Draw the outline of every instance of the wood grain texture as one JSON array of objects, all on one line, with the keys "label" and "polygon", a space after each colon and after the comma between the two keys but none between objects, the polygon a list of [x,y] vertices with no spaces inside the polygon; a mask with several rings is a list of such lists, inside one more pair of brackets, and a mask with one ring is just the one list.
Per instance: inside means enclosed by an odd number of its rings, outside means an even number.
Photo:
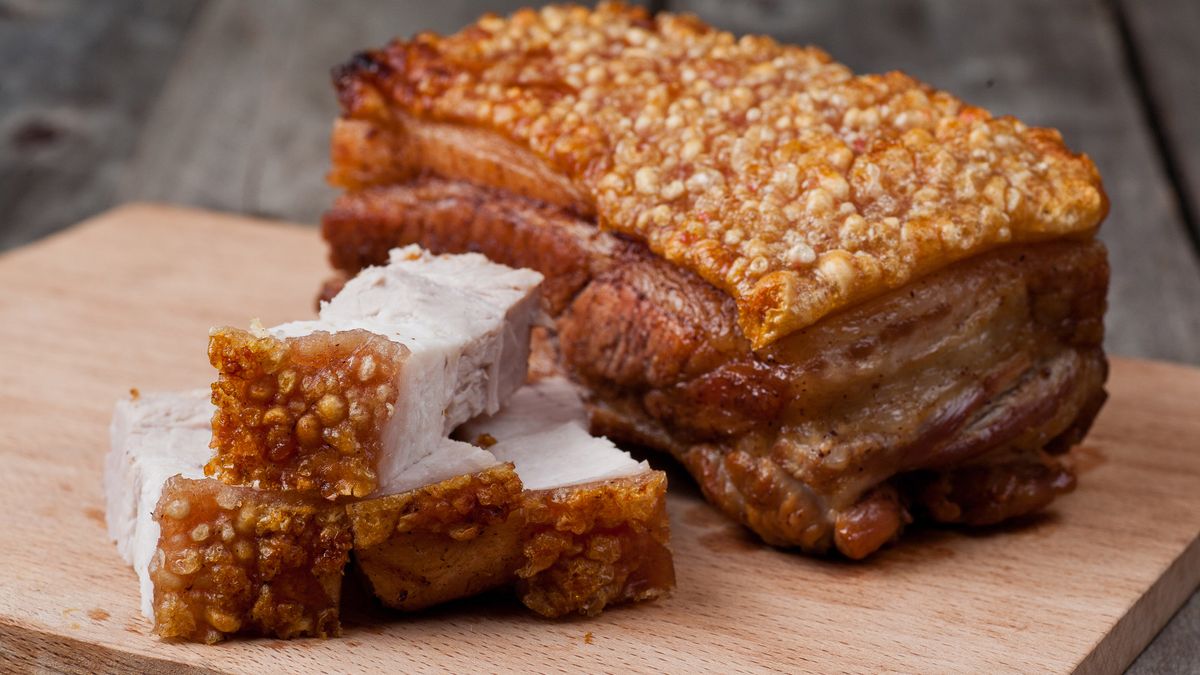
[{"label": "wood grain texture", "polygon": [[46,631],[35,630],[24,626],[14,626],[0,622],[0,672],[12,673],[138,673],[145,675],[198,675],[217,672],[207,668],[182,664],[174,661],[98,647],[90,642]]},{"label": "wood grain texture", "polygon": [[[198,386],[212,379],[204,348],[208,327],[260,318],[266,323],[311,315],[314,286],[325,273],[324,249],[313,230],[149,205],[118,209],[71,231],[0,257],[0,310],[3,314],[0,395],[7,419],[0,429],[0,520],[9,545],[0,548],[0,657],[14,664],[40,663],[46,644],[77,646],[99,664],[146,657],[219,670],[324,671],[660,671],[727,672],[783,670],[1030,672],[1109,671],[1125,667],[1200,580],[1200,421],[1193,402],[1200,396],[1200,371],[1158,363],[1116,360],[1111,382],[1112,397],[1080,455],[1081,487],[1043,516],[991,531],[921,530],[864,564],[819,560],[770,549],[716,512],[676,472],[669,501],[680,587],[669,601],[608,612],[598,619],[552,622],[538,619],[501,596],[460,603],[407,617],[369,608],[349,612],[341,641],[243,641],[216,648],[158,642],[137,612],[137,582],[104,535],[100,477],[111,405],[133,385],[144,390]],[[50,662],[73,670],[79,660]]]},{"label": "wood grain texture", "polygon": [[1200,4],[1192,0],[1118,0],[1122,17],[1127,23],[1132,41],[1131,50],[1150,98],[1148,108],[1155,115],[1177,183],[1176,188],[1184,192],[1183,202],[1190,211],[1190,222],[1196,237],[1200,241],[1200,156],[1196,153],[1200,146],[1200,79],[1200,41],[1196,38],[1200,27]]},{"label": "wood grain texture", "polygon": [[86,0],[15,1],[0,0],[0,151],[0,210],[6,221],[0,232],[0,251],[67,226],[112,205],[121,170],[132,152],[142,124],[171,66],[181,37],[199,0],[164,3],[151,0],[115,0],[103,3]]},{"label": "wood grain texture", "polygon": [[686,9],[723,28],[738,32],[768,33],[788,42],[819,45],[860,73],[902,70],[998,114],[1012,114],[1029,123],[1061,129],[1070,148],[1088,153],[1099,166],[1113,207],[1100,236],[1109,246],[1113,270],[1107,344],[1112,353],[1200,363],[1200,273],[1200,262],[1191,246],[1170,185],[1165,178],[1135,92],[1128,79],[1118,35],[1109,13],[1098,0],[963,2],[956,0],[850,0],[834,3],[724,2],[720,0],[677,0],[671,8]]}]

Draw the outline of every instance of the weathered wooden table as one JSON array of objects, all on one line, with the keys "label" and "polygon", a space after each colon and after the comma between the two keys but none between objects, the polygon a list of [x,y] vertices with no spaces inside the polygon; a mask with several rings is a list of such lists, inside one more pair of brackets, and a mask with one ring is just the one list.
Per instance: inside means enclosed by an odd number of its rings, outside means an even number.
[{"label": "weathered wooden table", "polygon": [[[170,3],[147,0],[0,0],[0,249],[19,246],[125,200],[163,200],[314,224],[334,194],[324,183],[329,125],[336,113],[327,72],[358,49],[421,30],[452,31],[488,8],[503,12],[528,3],[517,0],[474,2],[466,0],[306,3],[277,0],[176,0]],[[819,44],[860,72],[903,70],[993,111],[1062,130],[1070,146],[1089,153],[1100,167],[1113,207],[1101,237],[1109,244],[1113,268],[1107,344],[1112,353],[1200,364],[1200,145],[1200,39],[1200,4],[1192,0],[1010,0],[1004,3],[949,0],[850,0],[839,2],[680,0],[653,4],[655,9],[689,10],[732,32],[768,33],[790,42]],[[1200,593],[1181,610],[1131,668],[1132,673],[1200,672]]]}]

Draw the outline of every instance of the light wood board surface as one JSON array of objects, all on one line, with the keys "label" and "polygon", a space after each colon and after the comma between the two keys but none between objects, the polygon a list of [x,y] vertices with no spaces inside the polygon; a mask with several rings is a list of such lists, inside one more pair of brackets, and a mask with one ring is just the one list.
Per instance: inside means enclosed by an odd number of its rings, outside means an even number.
[{"label": "light wood board surface", "polygon": [[832,671],[1108,672],[1125,668],[1200,581],[1200,370],[1151,362],[1114,359],[1110,401],[1083,447],[1080,488],[1041,517],[985,532],[921,529],[864,564],[819,560],[766,548],[704,503],[683,474],[672,472],[671,516],[679,586],[675,596],[661,603],[613,610],[594,620],[546,621],[531,615],[503,596],[464,602],[410,617],[368,608],[348,612],[344,638],[326,641],[236,641],[216,648],[158,642],[137,610],[137,582],[105,537],[100,480],[112,404],[132,387],[148,390],[200,386],[212,380],[204,349],[208,327],[260,318],[267,324],[312,315],[314,290],[326,271],[323,246],[314,231],[195,211],[137,204],[108,213],[70,231],[0,257],[0,341],[0,410],[0,532],[0,669],[169,670],[174,664],[229,671],[678,671],[807,670]]}]

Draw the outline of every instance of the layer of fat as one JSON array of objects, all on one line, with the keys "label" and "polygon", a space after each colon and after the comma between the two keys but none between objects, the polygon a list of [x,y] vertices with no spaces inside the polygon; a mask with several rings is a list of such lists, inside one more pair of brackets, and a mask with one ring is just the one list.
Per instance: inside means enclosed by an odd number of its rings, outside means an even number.
[{"label": "layer of fat", "polygon": [[460,427],[456,436],[473,441],[486,433],[496,441],[487,448],[499,462],[512,462],[526,489],[536,490],[563,487],[639,474],[651,470],[646,462],[638,462],[607,439],[590,435],[587,430],[587,415],[577,389],[564,377],[547,378],[519,389],[499,413],[475,419]]},{"label": "layer of fat", "polygon": [[149,565],[158,544],[160,528],[152,516],[167,478],[178,475],[190,478],[202,478],[204,465],[210,457],[211,420],[214,409],[207,389],[176,393],[149,393],[117,402],[110,430],[110,449],[106,459],[104,482],[108,534],[116,543],[119,553],[132,566],[139,577],[142,613],[152,620],[153,587],[149,575]]},{"label": "layer of fat", "polygon": [[434,256],[414,245],[391,251],[389,265],[366,268],[355,277],[329,302],[322,304],[318,320],[287,323],[269,330],[278,338],[297,337],[320,331],[333,332],[364,329],[405,345],[411,351],[397,375],[395,409],[383,436],[384,449],[378,463],[379,483],[378,495],[401,492],[496,464],[491,455],[468,445],[446,440],[453,428],[478,415],[496,413],[508,396],[524,382],[529,353],[529,332],[538,310],[537,288],[543,277],[535,271],[501,266],[478,254]]}]

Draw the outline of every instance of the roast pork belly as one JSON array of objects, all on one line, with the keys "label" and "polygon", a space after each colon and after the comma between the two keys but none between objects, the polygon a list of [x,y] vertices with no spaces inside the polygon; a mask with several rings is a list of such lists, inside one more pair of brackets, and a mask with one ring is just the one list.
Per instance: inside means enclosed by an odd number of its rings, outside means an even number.
[{"label": "roast pork belly", "polygon": [[692,18],[604,4],[595,10],[553,7],[486,19],[451,37],[426,34],[360,54],[334,75],[343,111],[334,131],[332,182],[346,191],[323,220],[333,264],[344,275],[378,262],[389,247],[415,242],[439,252],[478,251],[499,262],[535,268],[547,276],[544,299],[562,366],[588,393],[593,431],[669,451],[688,467],[710,499],[773,544],[863,557],[894,538],[913,517],[985,525],[1041,508],[1075,484],[1057,456],[1081,438],[1104,400],[1103,316],[1108,277],[1106,252],[1094,236],[1108,205],[1094,164],[1066,148],[1057,132],[997,117],[899,73],[858,77],[817,49],[785,46],[761,37],[733,38]]},{"label": "roast pork belly", "polygon": [[209,358],[220,374],[212,392],[217,411],[212,423],[214,455],[207,469],[226,483],[315,492],[332,499],[401,492],[494,465],[493,457],[473,446],[447,438],[455,427],[480,414],[492,413],[525,380],[530,328],[538,308],[539,273],[492,264],[480,255],[434,256],[412,247],[395,251],[377,267],[361,270],[335,297],[322,305],[318,320],[287,323],[268,330],[218,329],[210,337]]},{"label": "roast pork belly", "polygon": [[574,386],[562,378],[548,378],[520,389],[497,415],[480,417],[459,428],[456,435],[487,448],[502,464],[471,475],[460,476],[400,494],[355,503],[347,506],[354,532],[356,561],[369,587],[388,606],[412,611],[500,586],[512,586],[526,606],[549,618],[575,613],[593,616],[612,604],[660,598],[675,586],[666,507],[666,477],[604,440],[587,434],[585,409]]},{"label": "roast pork belly", "polygon": [[209,456],[210,419],[214,410],[206,390],[179,393],[147,394],[117,403],[105,476],[108,529],[124,559],[136,570],[141,586],[141,608],[159,636],[214,643],[236,632],[284,638],[337,635],[340,631],[338,613],[343,570],[348,560],[351,536],[344,509],[316,496],[229,486],[203,476],[203,467]]}]

